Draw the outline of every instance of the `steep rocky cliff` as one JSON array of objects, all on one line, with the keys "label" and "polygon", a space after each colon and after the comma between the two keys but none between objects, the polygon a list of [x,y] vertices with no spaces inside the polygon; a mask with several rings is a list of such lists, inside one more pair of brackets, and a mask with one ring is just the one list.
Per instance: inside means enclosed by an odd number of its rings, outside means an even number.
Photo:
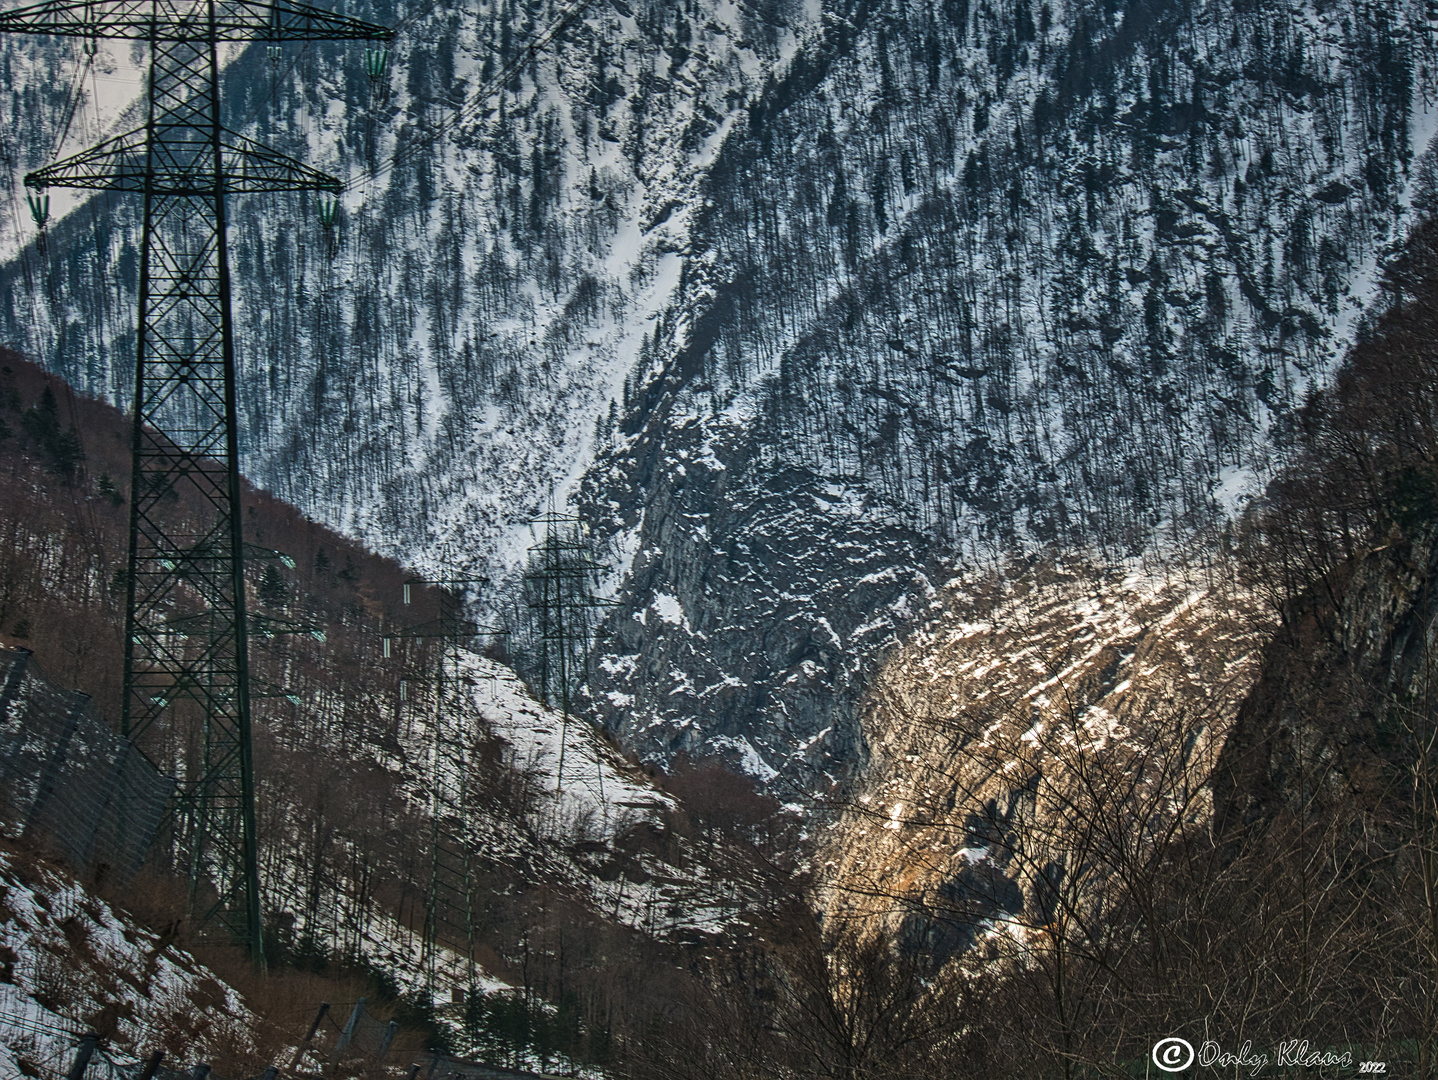
[{"label": "steep rocky cliff", "polygon": [[1062,913],[1083,912],[1113,883],[1125,859],[1150,860],[1179,829],[1212,816],[1208,779],[1257,673],[1272,621],[1231,576],[1218,566],[1138,565],[1106,570],[1080,560],[1044,561],[969,587],[944,589],[940,609],[893,653],[877,675],[860,711],[872,756],[861,780],[840,798],[819,855],[825,904],[835,916],[885,919],[941,961],[987,934],[1026,946]]}]

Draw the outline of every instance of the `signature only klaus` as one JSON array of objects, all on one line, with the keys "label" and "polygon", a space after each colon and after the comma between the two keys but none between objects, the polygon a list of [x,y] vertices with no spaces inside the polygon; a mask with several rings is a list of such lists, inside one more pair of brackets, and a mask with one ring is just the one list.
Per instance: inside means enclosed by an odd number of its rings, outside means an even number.
[{"label": "signature only klaus", "polygon": [[1280,1041],[1273,1048],[1272,1057],[1267,1050],[1255,1050],[1251,1040],[1244,1042],[1237,1052],[1225,1050],[1217,1040],[1204,1040],[1197,1049],[1187,1040],[1173,1035],[1158,1040],[1152,1047],[1151,1060],[1156,1067],[1166,1073],[1184,1072],[1196,1063],[1201,1068],[1246,1069],[1249,1076],[1256,1077],[1271,1063],[1280,1068],[1287,1067],[1352,1069],[1357,1066],[1356,1075],[1384,1076],[1387,1071],[1385,1062],[1368,1060],[1356,1063],[1352,1050],[1315,1049],[1307,1039],[1289,1039]]}]

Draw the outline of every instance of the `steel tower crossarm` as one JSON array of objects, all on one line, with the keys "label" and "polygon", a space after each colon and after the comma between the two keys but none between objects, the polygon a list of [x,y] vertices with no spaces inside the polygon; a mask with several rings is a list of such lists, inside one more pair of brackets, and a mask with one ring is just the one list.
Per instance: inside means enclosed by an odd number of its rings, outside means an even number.
[{"label": "steel tower crossarm", "polygon": [[245,194],[305,191],[339,193],[343,186],[341,181],[270,148],[222,128],[216,162],[210,159],[215,147],[195,140],[161,136],[152,140],[148,125],[123,134],[24,176],[24,183],[31,188],[63,187],[96,190],[111,190],[172,196],[212,196],[218,181],[224,194]]},{"label": "steel tower crossarm", "polygon": [[198,37],[220,41],[274,41],[365,40],[388,42],[395,36],[391,29],[342,16],[291,0],[272,4],[227,0],[211,4],[210,0],[50,0],[0,13],[0,32],[133,40],[193,40]]}]

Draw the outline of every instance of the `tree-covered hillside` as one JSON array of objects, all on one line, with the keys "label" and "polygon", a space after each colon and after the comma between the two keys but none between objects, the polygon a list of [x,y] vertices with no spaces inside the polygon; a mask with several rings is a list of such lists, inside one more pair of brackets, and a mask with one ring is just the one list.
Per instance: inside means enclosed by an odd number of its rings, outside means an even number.
[{"label": "tree-covered hillside", "polygon": [[[315,204],[289,198],[234,200],[246,471],[315,516],[391,555],[494,579],[485,604],[505,607],[548,492],[573,493],[617,571],[607,588],[622,600],[592,658],[589,681],[606,723],[643,754],[720,753],[760,777],[844,773],[861,751],[852,705],[882,644],[926,603],[926,586],[964,567],[1049,543],[1126,557],[1218,523],[1267,475],[1274,437],[1346,343],[1379,255],[1400,236],[1430,124],[1434,50],[1421,3],[1260,6],[1236,0],[750,3],[595,3],[493,96],[476,93],[563,9],[508,0],[479,6],[362,4],[351,13],[401,28],[383,77],[369,80],[359,48],[325,45],[239,51],[227,67],[231,124],[348,180],[338,224],[327,232]],[[135,202],[103,197],[50,226],[45,253],[30,248],[7,264],[0,334],[96,392],[127,396],[135,259]],[[97,69],[129,70],[113,49],[89,67],[78,45],[8,42],[10,153],[18,172],[99,133]],[[16,195],[10,232],[27,230]]]}]

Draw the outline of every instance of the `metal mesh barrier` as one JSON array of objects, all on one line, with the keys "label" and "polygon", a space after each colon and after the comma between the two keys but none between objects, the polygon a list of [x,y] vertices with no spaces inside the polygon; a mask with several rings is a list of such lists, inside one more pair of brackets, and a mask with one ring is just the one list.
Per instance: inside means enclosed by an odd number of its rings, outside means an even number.
[{"label": "metal mesh barrier", "polygon": [[383,1055],[388,1051],[397,1031],[397,1023],[379,1020],[366,1012],[364,999],[360,999],[355,1005],[337,1040],[331,1056],[331,1062],[361,1058],[373,1058]]},{"label": "metal mesh barrier", "polygon": [[304,1063],[296,1072],[300,1074],[329,1072],[337,1067],[340,1073],[362,1073],[376,1068],[393,1076],[406,1075],[406,1080],[544,1080],[547,1075],[461,1059],[436,1051],[393,1050],[391,1046],[398,1024],[377,1019],[368,1013],[363,998],[343,1013],[328,1012],[328,1005],[322,1007],[320,1018],[328,1019],[336,1035],[332,1050],[316,1052],[305,1061],[307,1038],[294,1058],[297,1064]]},{"label": "metal mesh barrier", "polygon": [[544,1075],[509,1068],[466,1061],[436,1053],[417,1076],[416,1080],[533,1080]]},{"label": "metal mesh barrier", "polygon": [[[82,1028],[32,1005],[28,1013],[0,1007],[0,1043],[25,1074],[41,1080],[227,1080],[203,1064],[188,1067],[164,1062],[154,1066],[145,1061],[116,1055]],[[302,1077],[376,1075],[413,1080],[548,1080],[547,1075],[463,1060],[438,1052],[395,1051],[390,1047],[397,1025],[374,1018],[368,1014],[361,999],[350,1012],[327,1065],[313,1058],[303,1062],[299,1053],[288,1074]],[[271,1067],[261,1074],[243,1080],[278,1080],[278,1067]]]},{"label": "metal mesh barrier", "polygon": [[0,1009],[0,1042],[23,1076],[65,1077],[70,1069],[81,1035],[33,1002],[12,998],[6,1001],[6,1008]]},{"label": "metal mesh barrier", "polygon": [[0,649],[0,833],[53,845],[77,872],[87,874],[104,866],[110,875],[125,879],[140,868],[173,791],[176,781],[162,775],[133,743],[115,733],[94,714],[87,695],[58,687],[43,676],[27,650]]},{"label": "metal mesh barrier", "polygon": [[[157,1065],[112,1053],[94,1034],[82,1034],[84,1029],[51,1014],[43,1015],[33,1006],[29,1011],[18,1011],[14,1008],[0,1008],[0,1044],[25,1075],[43,1080],[226,1080],[204,1065],[173,1067],[162,1063]],[[278,1070],[272,1066],[263,1073],[244,1080],[276,1080]],[[16,1006],[22,1003],[10,1000],[9,1005]]]}]

